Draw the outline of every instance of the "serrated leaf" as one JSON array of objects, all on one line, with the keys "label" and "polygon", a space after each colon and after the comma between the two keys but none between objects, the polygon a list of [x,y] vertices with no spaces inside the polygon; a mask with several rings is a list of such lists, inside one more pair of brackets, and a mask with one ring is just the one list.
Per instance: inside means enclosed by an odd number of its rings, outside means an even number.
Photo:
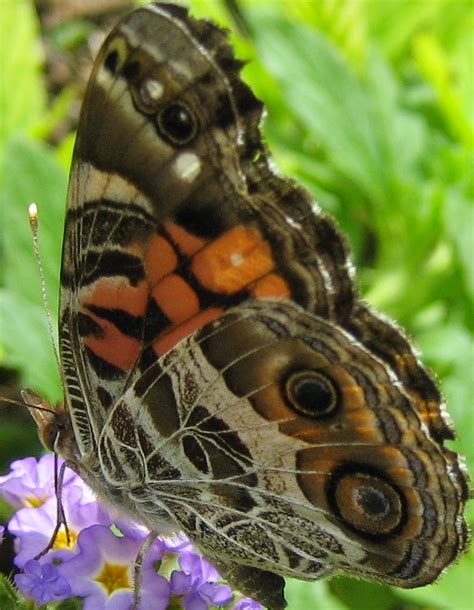
[{"label": "serrated leaf", "polygon": [[28,608],[28,604],[22,599],[13,583],[4,575],[0,573],[0,608],[3,610],[25,610]]}]

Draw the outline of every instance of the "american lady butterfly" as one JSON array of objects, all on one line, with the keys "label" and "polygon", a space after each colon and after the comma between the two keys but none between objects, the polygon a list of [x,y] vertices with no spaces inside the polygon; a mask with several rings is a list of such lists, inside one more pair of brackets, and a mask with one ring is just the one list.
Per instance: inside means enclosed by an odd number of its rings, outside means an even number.
[{"label": "american lady butterfly", "polygon": [[454,434],[444,415],[439,390],[401,329],[361,301],[355,285],[348,247],[333,219],[317,208],[306,191],[273,172],[259,129],[263,106],[240,77],[241,62],[235,59],[225,33],[209,21],[192,19],[184,8],[169,4],[154,4],[137,9],[122,19],[107,38],[96,60],[83,106],[70,179],[61,271],[60,353],[65,389],[64,407],[54,416],[41,419],[41,437],[104,499],[155,531],[183,530],[231,583],[273,609],[284,608],[283,576],[314,580],[338,571],[403,587],[417,587],[433,581],[464,549],[467,535],[463,514],[468,485],[457,455],[442,444]]}]

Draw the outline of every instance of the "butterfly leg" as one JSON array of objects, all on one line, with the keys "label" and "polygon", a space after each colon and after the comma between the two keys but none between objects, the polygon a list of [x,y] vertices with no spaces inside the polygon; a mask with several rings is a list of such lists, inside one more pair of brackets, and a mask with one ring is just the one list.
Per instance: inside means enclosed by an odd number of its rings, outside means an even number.
[{"label": "butterfly leg", "polygon": [[66,536],[68,548],[70,544],[70,537],[68,525],[66,519],[62,502],[62,491],[65,471],[67,464],[63,462],[58,473],[57,466],[57,456],[55,453],[55,490],[57,506],[56,512],[57,512],[55,527],[48,543],[33,559],[38,560],[47,554],[53,548],[60,529],[64,525]]},{"label": "butterfly leg", "polygon": [[158,536],[158,532],[151,531],[147,536],[141,547],[139,552],[135,560],[134,577],[134,591],[133,602],[131,610],[139,610],[141,581],[141,574],[144,558]]}]

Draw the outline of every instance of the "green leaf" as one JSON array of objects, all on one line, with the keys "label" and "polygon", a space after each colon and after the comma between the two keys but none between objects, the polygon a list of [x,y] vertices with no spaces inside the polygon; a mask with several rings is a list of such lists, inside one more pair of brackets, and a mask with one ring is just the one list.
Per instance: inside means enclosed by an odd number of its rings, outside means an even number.
[{"label": "green leaf", "polygon": [[442,10],[443,0],[432,0],[428,2],[414,2],[410,0],[397,0],[397,2],[369,2],[365,3],[366,12],[371,38],[376,40],[383,48],[387,55],[393,58],[397,58],[406,53],[409,48],[413,33],[426,24],[433,23],[433,18]]},{"label": "green leaf", "polygon": [[18,131],[26,132],[34,125],[45,108],[46,96],[42,80],[41,71],[43,58],[38,30],[38,24],[33,3],[22,0],[10,0],[1,3],[0,18],[0,55],[1,61],[0,70],[1,74],[0,85],[0,106],[2,114],[2,120],[0,124],[0,142],[6,139],[8,135]]},{"label": "green leaf", "polygon": [[54,605],[51,610],[66,610],[82,610],[84,605],[84,600],[81,598],[72,598],[67,600],[62,601]]},{"label": "green leaf", "polygon": [[264,17],[256,10],[253,25],[256,43],[261,59],[278,80],[291,110],[325,147],[333,165],[348,179],[352,181],[373,202],[386,203],[389,197],[389,168],[379,138],[379,134],[374,127],[373,112],[370,100],[342,55],[321,35],[305,26],[282,20],[268,10]]},{"label": "green leaf", "polygon": [[[388,170],[392,175],[392,181],[401,178],[406,181],[408,171],[412,178],[417,164],[426,146],[426,129],[422,118],[401,108],[400,103],[402,92],[402,83],[396,79],[396,75],[376,48],[372,47],[368,60],[366,82],[367,94],[370,98],[379,135],[380,146],[383,147],[385,162],[390,164]],[[389,205],[393,206],[393,199]]]},{"label": "green leaf", "polygon": [[449,411],[459,432],[460,439],[456,443],[456,447],[466,458],[469,464],[474,468],[474,446],[470,432],[472,428],[472,413],[468,407],[471,403],[474,392],[474,379],[472,373],[472,363],[474,359],[474,340],[468,331],[461,324],[452,323],[433,327],[418,335],[418,339],[425,358],[431,362],[436,362],[436,367],[442,377],[442,386],[447,402]]},{"label": "green leaf", "polygon": [[25,610],[32,609],[32,605],[21,598],[16,588],[10,580],[2,574],[0,574],[0,608],[3,610]]},{"label": "green leaf", "polygon": [[5,263],[2,281],[3,287],[0,294],[0,318],[2,326],[0,337],[3,351],[2,361],[4,366],[17,367],[21,370],[24,381],[34,389],[50,398],[58,399],[60,395],[57,380],[57,369],[48,336],[46,314],[42,303],[40,279],[33,251],[31,234],[26,211],[29,203],[34,201],[38,202],[40,225],[39,232],[40,248],[47,293],[53,297],[48,300],[55,320],[59,285],[59,273],[66,187],[66,174],[47,146],[22,138],[14,138],[7,144],[6,151],[9,161],[9,169],[1,186],[1,199],[7,203],[2,210],[2,225],[10,230],[4,231],[2,248],[5,254]]},{"label": "green leaf", "polygon": [[474,147],[474,131],[464,112],[462,98],[452,78],[452,67],[448,57],[435,37],[429,34],[422,34],[415,39],[414,50],[414,56],[418,67],[426,79],[433,87],[436,93],[439,108],[443,114],[453,136],[469,148]]},{"label": "green leaf", "polygon": [[[329,582],[329,587],[333,595],[350,610],[391,610],[394,608],[403,608],[398,597],[398,590],[389,586],[385,586],[372,582],[362,581],[340,576],[333,579]],[[411,610],[415,610],[418,606],[413,606]]]},{"label": "green leaf", "polygon": [[364,3],[348,2],[344,0],[320,0],[316,2],[291,2],[283,3],[283,11],[291,17],[312,26],[332,40],[337,47],[341,50],[348,60],[356,66],[361,64],[365,55],[367,43],[367,30],[363,16],[365,11]]},{"label": "green leaf", "polygon": [[331,592],[328,581],[306,582],[299,581],[292,579],[286,579],[285,596],[288,603],[288,610],[318,609],[325,610],[347,610],[348,607]]},{"label": "green leaf", "polygon": [[461,265],[466,287],[471,297],[474,298],[474,207],[471,200],[467,198],[460,187],[448,189],[445,205],[446,214],[445,219],[447,229],[455,245],[458,257]]}]

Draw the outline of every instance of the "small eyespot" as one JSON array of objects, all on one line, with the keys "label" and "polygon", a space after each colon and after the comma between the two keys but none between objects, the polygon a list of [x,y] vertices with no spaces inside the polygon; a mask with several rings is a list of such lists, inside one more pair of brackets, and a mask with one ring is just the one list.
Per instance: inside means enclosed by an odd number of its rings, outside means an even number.
[{"label": "small eyespot", "polygon": [[158,114],[157,121],[158,128],[162,136],[171,144],[181,146],[187,144],[193,140],[197,132],[197,122],[194,116],[186,106],[181,103],[173,103],[166,107]]},{"label": "small eyespot", "polygon": [[128,43],[122,36],[116,35],[106,46],[103,59],[103,70],[99,70],[98,74],[99,80],[104,77],[106,80],[102,82],[111,82],[106,79],[108,79],[117,77],[122,70],[130,54]]},{"label": "small eyespot", "polygon": [[292,372],[285,381],[284,386],[284,390],[287,401],[294,410],[306,416],[316,418],[330,415],[338,406],[340,400],[333,381],[322,373],[310,370]]},{"label": "small eyespot", "polygon": [[115,75],[117,70],[119,55],[117,50],[112,50],[112,51],[108,53],[105,59],[104,64],[105,68],[113,75]]}]

